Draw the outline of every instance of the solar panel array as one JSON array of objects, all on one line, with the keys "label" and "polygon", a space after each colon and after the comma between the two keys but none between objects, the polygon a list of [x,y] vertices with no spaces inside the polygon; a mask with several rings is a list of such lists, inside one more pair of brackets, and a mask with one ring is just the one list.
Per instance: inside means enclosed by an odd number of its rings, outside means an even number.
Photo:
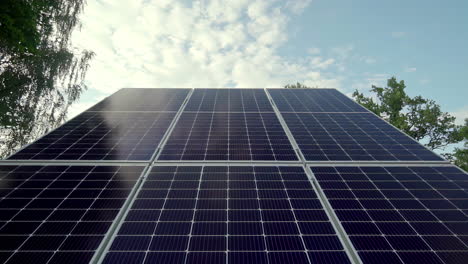
[{"label": "solar panel array", "polygon": [[351,263],[355,264],[392,263],[466,263],[468,258],[468,175],[334,89],[122,89],[0,163],[0,263],[204,263],[255,263]]},{"label": "solar panel array", "polygon": [[104,263],[115,263],[124,259],[136,263],[304,263],[350,263],[341,243],[302,167],[243,167],[206,166],[186,167],[167,166],[163,167],[153,167],[111,246]]},{"label": "solar panel array", "polygon": [[196,89],[187,104],[185,111],[198,112],[272,112],[274,111],[268,99],[264,90],[260,89]]},{"label": "solar panel array", "polygon": [[89,109],[88,111],[178,111],[181,105],[188,95],[189,89],[140,89],[122,89],[113,95],[105,99]]},{"label": "solar panel array", "polygon": [[283,117],[305,157],[309,161],[363,161],[367,160],[378,161],[411,161],[418,160],[433,161],[442,160],[441,158],[373,114],[369,113],[282,113]]},{"label": "solar panel array", "polygon": [[1,243],[0,252],[0,263],[85,263],[90,261],[101,242],[144,168],[143,166],[25,166],[0,166],[0,239]]},{"label": "solar panel array", "polygon": [[273,99],[280,112],[369,112],[367,110],[341,93],[334,89],[267,89]]},{"label": "solar panel array", "polygon": [[297,157],[266,95],[265,91],[257,89],[196,89],[186,106],[158,160],[244,160],[267,161],[281,160],[282,161],[297,160]]},{"label": "solar panel array", "polygon": [[274,113],[219,113],[215,112],[207,113],[202,113],[184,112],[181,116],[176,126],[163,150],[159,159],[162,160],[285,160],[297,160],[296,155],[282,127]]},{"label": "solar panel array", "polygon": [[453,263],[462,264],[468,261],[468,175],[455,167],[436,167],[312,167],[315,176],[364,263],[377,263],[383,260],[387,263]]},{"label": "solar panel array", "polygon": [[175,112],[146,112],[142,113],[132,112],[85,112],[35,142],[11,157],[10,159],[53,160],[149,160],[155,151],[168,127],[175,116]]}]

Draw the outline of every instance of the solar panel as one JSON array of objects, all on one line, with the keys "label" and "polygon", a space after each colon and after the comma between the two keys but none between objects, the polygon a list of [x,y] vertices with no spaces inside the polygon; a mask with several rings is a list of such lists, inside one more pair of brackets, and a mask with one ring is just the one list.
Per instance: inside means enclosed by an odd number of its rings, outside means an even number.
[{"label": "solar panel", "polygon": [[97,104],[87,111],[178,111],[183,102],[186,98],[190,89],[142,89],[133,88],[129,89],[122,89]]},{"label": "solar panel", "polygon": [[144,167],[140,166],[10,166],[0,165],[0,263],[86,263],[90,261],[93,255],[136,182]]},{"label": "solar panel", "polygon": [[369,111],[341,93],[334,89],[268,89],[268,92],[271,96],[280,112],[367,112]]},{"label": "solar panel", "polygon": [[297,157],[279,121],[274,113],[254,113],[250,112],[240,113],[220,113],[214,112],[208,113],[196,112],[184,112],[179,119],[161,154],[158,159],[161,160],[285,160],[297,160]]},{"label": "solar panel", "polygon": [[284,119],[306,159],[310,161],[361,161],[365,160],[382,161],[442,161],[440,157],[428,150],[420,144],[371,113],[281,113]]},{"label": "solar panel", "polygon": [[9,158],[10,159],[41,160],[149,160],[155,151],[170,124],[175,116],[175,112],[146,112],[142,113],[130,112],[86,112],[81,114]]},{"label": "solar panel", "polygon": [[114,263],[124,260],[132,260],[132,263],[304,263],[350,263],[341,243],[302,167],[278,167],[244,166],[240,167],[206,166],[159,166],[152,169],[113,241],[103,263]]},{"label": "solar panel", "polygon": [[[0,169],[0,263],[185,263],[269,263],[393,263],[445,263],[464,264],[468,258],[468,175],[441,158],[334,89],[268,89],[218,89],[123,89],[10,157]],[[310,165],[317,182],[311,182],[303,168],[303,164]],[[293,137],[303,155],[299,157],[290,141]],[[361,161],[376,165],[363,167]],[[276,104],[270,104],[269,93]],[[349,166],[337,166],[343,161]]]},{"label": "solar panel", "polygon": [[381,262],[390,263],[466,263],[468,251],[468,174],[453,166],[411,167],[400,166],[396,167],[312,167],[315,176],[359,254],[364,264]]},{"label": "solar panel", "polygon": [[263,89],[195,89],[184,111],[190,111],[223,112],[273,112],[273,109]]}]

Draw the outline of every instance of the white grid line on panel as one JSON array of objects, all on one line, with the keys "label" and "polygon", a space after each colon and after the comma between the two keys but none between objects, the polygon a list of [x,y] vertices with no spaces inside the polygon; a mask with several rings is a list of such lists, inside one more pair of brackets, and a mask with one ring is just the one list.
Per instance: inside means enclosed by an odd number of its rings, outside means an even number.
[{"label": "white grid line on panel", "polygon": [[[432,200],[430,198],[418,197],[411,191],[424,190],[432,190],[438,193],[444,199],[434,198],[433,200],[445,200],[452,204],[459,212],[464,213],[461,209],[443,194],[438,191],[443,189],[433,187],[429,182],[409,167],[400,165],[399,167],[410,169],[416,178],[407,180],[397,179],[394,174],[386,169],[387,166],[378,166],[386,172],[382,175],[387,175],[402,187],[397,189],[393,188],[380,188],[376,183],[391,181],[390,179],[374,180],[369,177],[368,173],[363,171],[357,166],[351,167],[360,169],[360,174],[365,175],[365,179],[350,180],[343,177],[344,172],[338,172],[340,178],[336,180],[320,180],[320,186],[324,183],[339,182],[345,184],[346,188],[325,188],[329,190],[344,191],[349,191],[362,208],[347,208],[349,209],[342,208],[336,209],[340,211],[363,211],[371,221],[347,220],[343,222],[356,223],[406,223],[427,247],[431,251],[420,249],[409,250],[407,249],[395,249],[385,236],[393,237],[408,236],[403,234],[387,234],[381,230],[377,224],[376,227],[381,234],[353,234],[352,237],[357,236],[379,237],[383,236],[389,245],[397,255],[399,259],[401,259],[397,252],[430,252],[434,253],[436,257],[445,263],[438,252],[454,252],[458,251],[462,252],[464,250],[436,249],[432,248],[427,239],[430,237],[445,237],[451,235],[445,234],[438,234],[432,233],[422,234],[415,229],[411,224],[418,223],[438,223],[444,226],[460,244],[466,248],[467,244],[459,237],[467,237],[456,233],[445,223],[466,223],[466,221],[451,221],[441,220],[433,211],[445,210],[444,209],[432,208],[427,207],[420,199],[425,200]],[[403,221],[399,220],[392,221],[386,220],[375,220],[373,216],[368,212],[374,212],[383,211],[396,212]],[[431,220],[425,221],[409,219],[402,212],[412,212],[414,211],[428,212],[437,221]],[[409,200],[414,201],[418,201],[423,209],[397,209],[391,201],[405,201]],[[365,207],[360,201],[383,200],[388,201],[392,208],[388,209],[370,208]],[[401,198],[389,197],[381,190],[389,191],[404,190],[411,195],[407,198]],[[376,191],[380,194],[382,198],[368,198],[358,197],[355,191]],[[405,186],[404,182],[422,182],[431,188],[421,189],[413,188],[409,189]],[[354,182],[369,182],[375,188],[354,188],[347,184]],[[451,180],[442,173],[437,171],[437,174],[447,180],[434,180],[430,182],[450,182]],[[348,200],[347,198],[335,197],[326,199],[329,200]],[[359,252],[376,251],[374,250],[364,249]],[[467,191],[459,186],[461,190]],[[449,211],[455,209],[445,209]],[[454,166],[446,166],[455,168]]]},{"label": "white grid line on panel", "polygon": [[[360,104],[359,104],[347,96],[343,94],[339,91],[336,89],[335,90],[340,93],[344,96],[350,100],[355,103],[363,109],[365,110],[362,112],[370,112],[370,111]],[[336,96],[332,94],[332,96],[338,99],[338,97],[336,97]]]},{"label": "white grid line on panel", "polygon": [[[217,161],[158,161],[157,159],[170,136],[193,92],[193,88],[188,94],[186,99],[183,103],[166,132],[158,147],[149,161],[128,161],[124,160],[110,161],[96,161],[36,160],[12,160],[0,161],[0,165],[44,165],[44,163],[51,165],[95,165],[134,166],[138,165],[147,166],[141,174],[142,178],[136,181],[132,191],[127,198],[118,215],[101,243],[100,247],[96,251],[91,263],[100,263],[103,259],[108,251],[123,222],[146,179],[146,175],[151,171],[152,166],[168,165],[173,166],[273,166],[293,166],[302,165],[309,176],[313,187],[322,205],[334,226],[339,238],[345,246],[345,250],[355,263],[361,263],[353,246],[349,247],[349,237],[344,231],[343,227],[337,229],[336,225],[340,223],[320,186],[316,181],[315,177],[308,166],[337,166],[341,165],[352,166],[387,166],[391,167],[402,166],[451,166],[448,161],[390,161],[386,162],[374,161],[365,162],[359,161],[341,162],[325,161],[311,162],[305,160],[292,135],[267,90],[268,89],[264,89],[268,99],[273,108],[275,113],[296,153],[300,153],[298,161],[227,161],[223,160]],[[61,127],[60,126],[41,137],[42,138]],[[243,97],[241,97],[243,110],[244,108],[243,102]],[[20,149],[20,151],[30,145],[29,144]],[[362,113],[360,112],[351,112],[354,113]],[[243,112],[245,117],[246,112]]]},{"label": "white grid line on panel", "polygon": [[[262,213],[260,213],[260,220],[262,232],[263,244],[266,250],[268,249],[268,247],[266,237],[264,222]],[[254,176],[255,188],[257,195],[257,203],[259,207],[260,208],[261,208],[259,191],[257,182],[257,178],[254,170]],[[269,254],[267,254],[267,262],[270,263]]]},{"label": "white grid line on panel", "polygon": [[[29,250],[25,250],[19,249],[29,241],[31,237],[34,237],[36,233],[45,223],[62,222],[74,222],[73,226],[65,237],[63,241],[53,250],[52,254],[48,259],[49,262],[59,250],[60,251],[61,246],[65,243],[66,240],[72,233],[78,225],[79,223],[87,221],[81,221],[86,213],[83,213],[78,221],[73,220],[67,221],[48,221],[49,219],[64,202],[79,188],[80,184],[84,182],[93,172],[93,169],[90,169],[73,188],[65,188],[65,190],[69,190],[68,194],[62,198],[56,198],[58,199],[62,199],[48,214],[46,218],[41,221],[31,221],[34,222],[41,222],[29,235],[27,239],[21,243],[14,252],[6,261],[14,257],[17,252],[26,252]],[[66,181],[68,180],[59,179],[61,175],[65,173],[66,169],[72,167],[70,166],[64,166],[65,170],[61,172],[44,188],[40,188],[40,192],[32,198],[28,197],[31,200],[26,204],[13,216],[9,219],[12,219],[19,214],[29,205],[38,198],[41,194],[47,190],[52,190],[50,187],[59,180],[62,181]],[[89,198],[86,200],[92,200],[92,201],[87,208],[79,209],[81,210],[89,211],[98,199],[105,199],[100,197],[104,190],[110,190],[106,187],[114,180],[114,178],[119,172],[115,171],[111,178],[104,180],[102,180],[107,182],[103,188],[99,188],[100,192],[93,198]],[[42,169],[47,168],[46,165],[39,170],[32,174],[31,177],[23,182],[26,182],[39,172],[40,174]],[[37,236],[50,236],[47,234],[41,234]],[[58,234],[56,236],[64,237],[64,234]],[[78,210],[78,209],[62,209],[65,210]],[[13,221],[8,220],[5,225]],[[35,208],[36,210],[40,210],[42,208]],[[84,236],[94,236],[92,235],[81,235]],[[58,188],[53,188],[54,191]],[[93,249],[88,251],[93,252]],[[137,180],[133,183],[136,184]],[[95,168],[98,166],[92,166]],[[109,221],[103,221],[106,222],[111,222]],[[0,229],[4,227],[3,225]]]},{"label": "white grid line on panel", "polygon": [[[363,115],[357,120],[350,119],[347,115],[336,116],[335,114],[288,114],[289,121],[288,126],[295,125],[291,128],[294,129],[293,135],[301,136],[299,131],[304,131],[308,134],[306,139],[315,140],[319,140],[320,136],[314,130],[313,125],[304,123],[308,120],[315,123],[323,128],[323,133],[336,142],[335,146],[340,148],[351,160],[352,156],[348,156],[350,151],[357,150],[365,150],[366,154],[370,151],[374,150],[367,158],[367,160],[382,160],[374,151],[380,148],[382,153],[392,158],[396,161],[402,160],[398,156],[393,153],[392,149],[377,141],[376,134],[363,130],[358,124],[366,119]],[[341,118],[353,125],[348,129],[344,129],[341,125],[338,125],[338,129],[342,130],[342,132],[348,134],[357,144],[356,148],[347,150],[343,147],[348,144],[340,143],[336,140],[337,134],[333,128],[326,129],[322,124],[331,121],[335,124],[337,124],[335,118]],[[373,122],[366,122],[366,125],[371,126],[375,133],[380,133],[387,141],[391,140],[394,144],[400,146],[402,150],[408,152],[406,156],[411,157],[411,160],[418,161],[416,152],[418,152],[411,147],[419,147],[422,145],[405,142],[401,142],[393,140],[392,135],[387,133],[391,131],[385,131]],[[312,145],[316,145],[327,159],[330,159],[328,149],[322,149],[323,145],[328,146],[323,142],[316,142],[314,141]],[[370,147],[364,142],[359,141],[347,131],[351,132],[356,131],[360,134],[357,136],[363,136],[365,140],[369,140],[374,147]],[[432,155],[434,152],[425,151]],[[384,156],[385,161],[389,159]],[[330,160],[334,160],[333,155]],[[408,161],[404,157],[403,161]]]},{"label": "white grid line on panel", "polygon": [[[326,201],[327,207],[329,207],[330,212],[336,220],[336,224],[339,225],[344,235],[344,238],[355,251],[357,256],[357,250],[355,249],[353,244],[351,243],[350,236],[345,230],[341,222],[335,213],[335,210],[331,205],[328,198],[315,177],[314,173],[312,172],[308,166],[306,166],[308,171],[310,171],[311,175],[313,175],[313,179],[317,188],[320,188],[320,192],[324,201]],[[360,205],[364,208],[363,206],[353,192],[353,195]],[[394,252],[396,251],[386,238],[384,236],[384,238],[387,242],[392,248]],[[379,232],[383,234],[379,227],[377,227],[379,231]],[[398,257],[402,263],[404,263],[402,259],[398,256]],[[370,215],[365,211],[366,214],[372,219]]]},{"label": "white grid line on panel", "polygon": [[[161,209],[161,211],[156,222],[156,224],[154,227],[151,237],[150,242],[145,253],[145,256],[142,262],[143,263],[144,263],[147,257],[149,252],[150,252],[150,248],[156,232],[157,228],[161,221],[162,211],[164,210],[166,203],[169,198],[169,194],[173,185],[175,176],[174,177],[173,179],[172,179],[162,206]],[[116,236],[118,235],[118,231],[116,231]],[[125,220],[124,218],[122,224],[126,221]],[[110,243],[110,247],[112,244],[113,243]],[[177,173],[177,168],[175,173]],[[140,189],[140,193],[141,191],[143,189]],[[105,257],[105,255],[102,256]],[[150,171],[151,173],[151,168]],[[146,183],[146,178],[145,181]],[[131,209],[130,207],[129,210]]]},{"label": "white grid line on panel", "polygon": [[103,260],[100,260],[101,256],[107,252],[107,247],[111,245],[110,243],[114,238],[120,228],[121,223],[122,223],[131,207],[140,189],[143,184],[144,179],[143,177],[147,174],[151,167],[148,163],[141,173],[139,178],[136,182],[131,191],[127,197],[124,204],[115,218],[108,231],[105,235],[100,245],[96,250],[94,255],[89,264],[94,264],[99,263]]},{"label": "white grid line on panel", "polygon": [[[49,131],[43,135],[32,142],[28,143],[23,146],[17,151],[13,153],[9,156],[4,159],[5,160],[0,160],[0,162],[7,160],[13,156],[14,155],[25,149],[33,144],[38,141],[42,139],[56,131],[60,128],[67,124],[67,123],[76,119],[80,116],[78,115],[76,116],[70,120],[69,120],[63,124]],[[94,116],[92,116],[87,119],[88,120],[90,119]],[[23,160],[19,160],[17,161],[21,161]]]},{"label": "white grid line on panel", "polygon": [[299,158],[302,164],[303,168],[310,178],[311,183],[320,201],[341,241],[350,260],[357,264],[363,264],[360,258],[358,255],[356,250],[350,241],[349,237],[344,229],[341,225],[339,220],[325,197],[323,195],[323,190],[315,183],[316,179],[315,178],[308,167],[305,159],[299,147],[276,105],[273,100],[267,89],[265,91],[279,120],[291,143],[296,149],[297,153],[300,153]]},{"label": "white grid line on panel", "polygon": [[362,261],[357,253],[357,251],[354,247],[350,240],[349,236],[341,224],[341,222],[338,218],[320,186],[317,181],[314,175],[308,166],[304,164],[303,167],[310,180],[313,187],[327,215],[331,222],[339,238],[342,243],[347,254],[352,261],[357,264],[362,264]]},{"label": "white grid line on panel", "polygon": [[[343,252],[343,250],[307,250],[304,246],[303,250],[297,251],[299,250],[279,250],[275,249],[274,252],[305,252],[307,251],[312,252],[316,252],[320,251],[325,252]],[[170,190],[176,181],[177,182],[182,182],[185,180],[181,179],[176,180],[176,176],[172,176],[171,179],[170,187],[169,188],[169,192],[164,196],[166,196],[166,200],[169,200],[168,195],[170,194]],[[280,171],[279,174],[282,178],[279,180],[273,180],[277,182],[282,182],[283,188],[279,188],[285,191],[290,188],[287,188],[286,187],[285,183],[285,179],[282,175]],[[294,208],[298,209],[298,207],[293,207],[290,200],[289,196],[288,194],[290,209],[283,211],[291,211],[292,208]],[[265,211],[275,211],[278,209],[267,210],[269,209],[252,209],[252,211],[256,211],[260,210]],[[211,251],[195,250],[190,250],[190,252],[209,252]],[[303,189],[306,190],[311,190],[315,192],[314,187],[313,188],[311,184],[311,188]],[[258,206],[258,200],[260,196],[256,190],[257,197],[256,201]],[[200,181],[197,186],[200,186],[200,182],[205,178],[200,177],[198,181]],[[327,235],[323,234],[325,235],[313,235],[318,237],[322,236],[326,236],[328,237],[333,235]],[[311,209],[309,210],[313,211],[323,211],[324,209],[322,208],[320,209],[313,210]],[[214,182],[218,182],[218,180],[214,179],[210,180],[206,180],[209,182],[211,181]],[[208,235],[211,237],[222,236],[226,236],[224,235]],[[207,188],[209,189],[204,188],[207,190],[214,191],[216,191],[216,189]],[[310,222],[318,222],[322,223],[325,221],[307,221]],[[159,252],[161,251],[155,250],[151,250],[151,252]],[[160,235],[163,236],[178,236],[176,235]],[[206,234],[199,234],[195,236],[203,236]],[[281,237],[282,235],[270,234],[272,235]],[[242,200],[252,200],[252,198],[248,198],[250,199],[239,199]],[[273,199],[267,199],[265,200],[270,200],[272,201],[277,200],[272,198]],[[226,212],[227,211],[231,210],[228,205]],[[271,221],[276,222],[280,222],[282,221],[270,220],[271,223]],[[119,252],[119,250],[112,250],[112,252]],[[228,174],[227,182],[228,183],[230,178]],[[302,168],[302,166],[294,166],[297,168]],[[229,190],[228,186],[225,187],[228,189],[220,189],[223,190]],[[225,197],[226,198],[228,202],[230,196]],[[296,197],[299,199],[307,199],[306,197],[302,198]],[[284,237],[288,237],[292,235],[284,235]],[[287,182],[293,182],[296,180],[291,180]],[[197,211],[197,210],[196,206],[193,210]],[[140,235],[130,235],[138,237]],[[290,187],[295,190],[297,189],[294,187]],[[220,251],[223,252],[229,252],[229,250],[225,251]],[[239,189],[244,189],[243,187],[239,187]],[[164,210],[165,206],[163,204],[163,209],[161,210]],[[182,211],[186,211],[187,210],[179,209]],[[160,219],[161,215],[162,214],[160,214],[158,219]],[[259,251],[262,252],[268,252],[268,250],[266,251]],[[326,221],[324,222],[330,223],[330,221]],[[301,230],[299,226],[297,230]],[[252,250],[257,252],[260,250]],[[247,183],[251,180],[246,180]],[[198,191],[197,196],[199,195],[199,189]],[[180,199],[185,200],[185,197]],[[173,211],[173,208],[168,209]],[[253,222],[258,223],[258,220]],[[307,175],[303,172],[305,177]],[[287,223],[292,223],[289,221],[287,221]],[[277,166],[273,166],[277,168],[279,167]],[[238,200],[238,197],[234,199]],[[229,223],[229,220],[227,220],[227,223]],[[271,189],[274,190],[279,190],[277,189]],[[252,236],[250,235],[244,235],[247,236]],[[253,171],[254,175],[255,177],[255,173]],[[259,189],[257,188],[257,186],[255,190]],[[172,200],[173,200],[173,198],[169,198]],[[157,220],[159,221],[157,222],[162,221],[161,220]],[[177,222],[181,222],[179,221],[174,221]],[[166,221],[164,220],[164,222],[168,222]],[[186,222],[184,221],[182,220],[182,222]],[[204,221],[202,220],[202,222],[206,222]],[[240,222],[244,222],[246,221],[242,221]],[[332,236],[336,236],[336,234]],[[166,202],[163,203],[166,204]],[[121,249],[120,252],[122,252]],[[182,167],[184,166],[179,166]],[[175,188],[178,189],[180,188]],[[251,188],[246,188],[249,189]],[[264,189],[267,190],[269,189]],[[216,199],[211,199],[214,200]],[[151,210],[153,209],[148,209]],[[235,210],[237,209],[232,209]],[[303,210],[305,209],[300,209]],[[180,210],[175,210],[178,211]],[[135,220],[130,220],[133,221]],[[149,235],[144,235],[147,236]],[[228,173],[229,174],[229,170]]]},{"label": "white grid line on panel", "polygon": [[[300,227],[298,221],[296,214],[294,210],[292,210],[292,213],[294,217],[295,223],[296,226],[299,231],[299,236],[301,240],[302,245],[306,254],[308,260],[310,264],[312,264],[312,262],[308,254],[307,253],[307,247],[303,237],[303,235]],[[281,182],[285,190],[287,189],[285,184],[284,182],[284,178],[280,170],[279,173],[281,178]],[[287,191],[286,190],[287,199],[290,207],[293,208],[294,208],[291,202],[291,199]],[[313,191],[318,195],[315,189],[314,188],[312,184],[311,186]],[[323,209],[325,210],[324,206]]]},{"label": "white grid line on panel", "polygon": [[[18,153],[24,149],[28,147],[37,141],[41,140],[42,139],[48,135],[54,132],[69,122],[75,119],[81,114],[85,112],[87,112],[87,110],[83,112],[69,120],[61,125],[56,127],[57,128],[52,129],[32,142],[26,144],[16,151],[9,156],[5,158],[5,160],[9,159],[9,158]],[[100,101],[97,104],[112,96],[113,95],[118,92],[118,91],[104,98]],[[94,105],[89,108],[89,109],[93,107],[94,107]],[[1,159],[0,162],[2,161]]]},{"label": "white grid line on panel", "polygon": [[191,97],[193,93],[193,89],[191,89],[187,95],[187,97],[182,104],[168,129],[167,128],[166,133],[163,138],[160,142],[158,147],[154,154],[154,155],[150,161],[150,164],[157,160],[159,157],[166,144],[170,137],[180,118],[183,113],[185,108]]},{"label": "white grid line on panel", "polygon": [[146,179],[145,176],[151,172],[152,164],[158,157],[161,151],[160,151],[167,141],[183,111],[191,96],[193,92],[192,88],[187,94],[186,98],[182,103],[177,113],[174,117],[171,123],[158,145],[158,148],[154,152],[150,160],[146,164],[146,169],[141,173],[142,177],[136,182],[134,187],[131,192],[128,196],[124,205],[109,229],[100,245],[96,251],[90,263],[97,264],[102,262],[119,231],[128,213],[140,192],[143,185]]},{"label": "white grid line on panel", "polygon": [[[374,113],[366,109],[366,111],[364,112],[319,112],[322,113],[339,113],[354,114],[371,113],[379,119],[390,125],[392,127],[403,134],[407,137],[411,139],[411,140],[419,145],[421,145],[426,149],[432,153],[434,153],[425,146],[421,144],[391,124],[390,124]],[[288,111],[280,112],[274,101],[268,91],[268,89],[265,89],[266,92],[276,113],[280,115],[282,114],[280,113],[289,113],[289,114],[293,113],[297,115],[299,113],[310,113],[308,114],[314,113],[318,113],[316,112],[296,112]],[[439,154],[435,153],[437,157],[438,155],[442,160],[438,161],[441,163],[448,163],[448,161],[444,160]],[[285,100],[286,103],[292,108],[289,101]],[[364,107],[354,102],[356,104],[365,109]],[[404,162],[406,161],[401,161]],[[420,161],[423,162],[425,161]]]},{"label": "white grid line on panel", "polygon": [[411,140],[421,145],[429,151],[434,153],[439,157],[443,160],[441,161],[446,161],[441,155],[435,152],[434,152],[426,146],[420,143],[415,139],[405,133],[392,124],[384,120],[384,119],[373,112],[372,111],[368,111],[372,114],[381,120],[385,122],[395,129],[403,134]]}]

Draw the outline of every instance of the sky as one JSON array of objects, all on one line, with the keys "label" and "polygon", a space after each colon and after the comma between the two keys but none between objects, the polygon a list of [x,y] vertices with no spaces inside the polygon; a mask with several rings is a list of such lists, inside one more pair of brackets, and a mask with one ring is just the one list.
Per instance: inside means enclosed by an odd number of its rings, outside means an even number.
[{"label": "sky", "polygon": [[85,110],[103,98],[122,88],[162,87],[195,88],[231,87],[248,88],[281,87],[289,83],[300,82],[313,87],[336,88],[349,96],[356,89],[367,93],[372,85],[382,86],[392,76],[405,80],[407,92],[412,96],[420,95],[434,100],[441,105],[443,110],[455,115],[460,123],[468,116],[468,31],[466,27],[468,23],[468,1],[400,0],[387,1],[363,0],[355,1],[337,0],[138,0],[89,0],[81,17],[82,29],[73,33],[73,46],[94,51],[96,56],[91,63],[85,82],[89,88],[70,110],[71,117]]}]

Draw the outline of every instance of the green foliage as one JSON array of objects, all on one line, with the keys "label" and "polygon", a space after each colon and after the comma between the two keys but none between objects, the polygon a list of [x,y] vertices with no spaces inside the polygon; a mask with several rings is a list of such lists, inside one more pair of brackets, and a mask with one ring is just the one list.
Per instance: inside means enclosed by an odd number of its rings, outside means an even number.
[{"label": "green foliage", "polygon": [[40,36],[37,29],[39,13],[34,9],[32,4],[26,1],[10,0],[2,0],[0,3],[0,45],[2,53],[6,51],[13,52],[35,52],[40,41]]},{"label": "green foliage", "polygon": [[[418,96],[412,97],[406,94],[405,90],[406,86],[403,80],[399,81],[394,77],[387,80],[387,87],[382,87],[372,86],[371,90],[373,97],[368,97],[356,90],[353,94],[354,99],[359,103],[371,111],[380,116],[390,123],[418,141],[424,142],[427,147],[433,150],[439,149],[443,149],[449,145],[458,143],[467,139],[468,129],[468,122],[463,126],[455,125],[455,117],[446,112],[443,112],[440,107],[435,101]],[[464,159],[466,164],[467,149],[466,143],[464,149],[457,149],[453,155],[445,155],[447,157],[460,162]]]},{"label": "green foliage", "polygon": [[285,88],[293,89],[302,88],[319,88],[317,87],[310,87],[298,82],[295,84],[289,84],[285,85],[284,89]]},{"label": "green foliage", "polygon": [[457,135],[458,139],[463,142],[463,146],[460,148],[455,148],[454,153],[448,158],[456,165],[468,172],[468,118],[466,118],[465,121],[465,125],[459,130]]},{"label": "green foliage", "polygon": [[68,108],[75,101],[86,88],[83,82],[90,61],[95,53],[86,50],[80,51],[70,46],[69,41],[72,31],[79,25],[78,16],[82,11],[85,0],[0,0],[0,157],[8,155],[18,148],[59,125],[65,120]]},{"label": "green foliage", "polygon": [[456,148],[454,153],[453,156],[453,163],[467,172],[468,172],[468,146],[464,145],[466,146],[463,148]]}]

